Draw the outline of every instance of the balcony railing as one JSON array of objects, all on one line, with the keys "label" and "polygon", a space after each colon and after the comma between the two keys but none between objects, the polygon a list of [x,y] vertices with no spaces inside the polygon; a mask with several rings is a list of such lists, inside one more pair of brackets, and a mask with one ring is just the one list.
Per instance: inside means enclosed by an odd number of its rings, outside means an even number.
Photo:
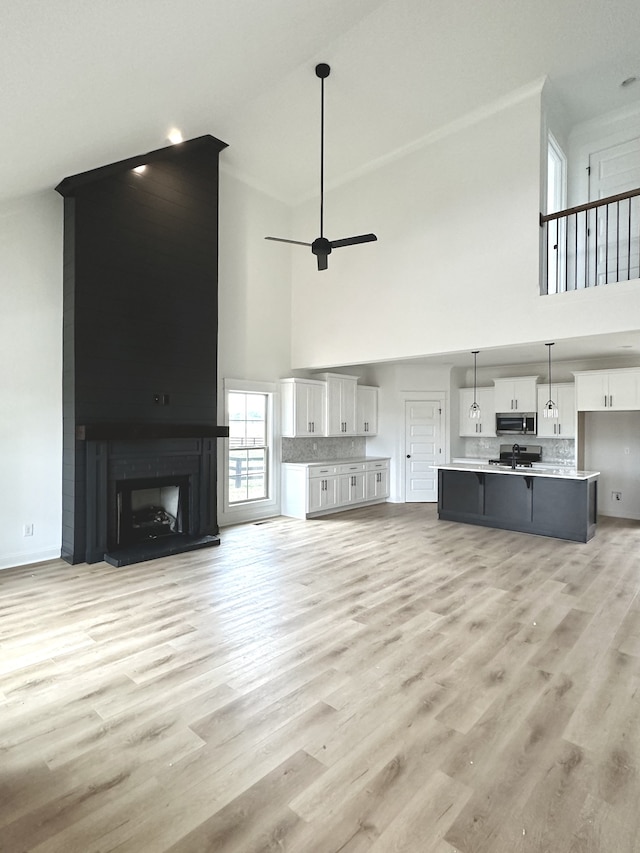
[{"label": "balcony railing", "polygon": [[543,253],[542,292],[552,294],[640,278],[639,259],[640,235],[640,188],[557,212],[540,216],[540,224],[543,229],[542,249]]}]

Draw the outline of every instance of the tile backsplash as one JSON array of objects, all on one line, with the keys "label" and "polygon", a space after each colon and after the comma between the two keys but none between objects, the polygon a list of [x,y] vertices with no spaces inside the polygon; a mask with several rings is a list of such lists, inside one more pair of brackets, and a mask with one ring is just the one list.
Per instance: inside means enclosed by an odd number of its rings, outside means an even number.
[{"label": "tile backsplash", "polygon": [[[521,444],[533,444],[540,445],[542,449],[542,463],[569,465],[575,464],[575,441],[571,439],[557,439],[532,436],[523,438]],[[497,458],[501,444],[513,444],[516,437],[503,436],[494,438],[484,437],[471,437],[464,440],[465,449],[463,456],[474,458]],[[514,441],[508,441],[512,437]]]},{"label": "tile backsplash", "polygon": [[306,438],[286,438],[282,437],[282,462],[329,461],[362,457],[366,455],[366,439],[362,437],[328,437]]}]

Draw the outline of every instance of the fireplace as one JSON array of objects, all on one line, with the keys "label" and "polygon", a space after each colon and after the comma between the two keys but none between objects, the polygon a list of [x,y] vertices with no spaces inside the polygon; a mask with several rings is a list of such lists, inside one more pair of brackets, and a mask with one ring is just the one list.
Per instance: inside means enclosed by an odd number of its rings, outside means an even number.
[{"label": "fireplace", "polygon": [[106,560],[118,566],[219,543],[216,498],[216,442],[229,431],[217,426],[217,306],[218,158],[226,144],[208,135],[65,178],[56,189],[64,197],[63,508],[62,557],[72,563]]},{"label": "fireplace", "polygon": [[104,559],[113,565],[120,566],[219,544],[216,511],[215,463],[217,438],[228,433],[225,427],[206,429],[200,426],[150,427],[143,425],[125,427],[113,424],[84,426],[80,432],[86,462],[85,495],[86,517],[85,560],[90,563]]},{"label": "fireplace", "polygon": [[108,532],[108,548],[118,548],[152,542],[167,537],[182,537],[190,532],[189,521],[190,477],[165,477],[116,482],[115,529]]}]

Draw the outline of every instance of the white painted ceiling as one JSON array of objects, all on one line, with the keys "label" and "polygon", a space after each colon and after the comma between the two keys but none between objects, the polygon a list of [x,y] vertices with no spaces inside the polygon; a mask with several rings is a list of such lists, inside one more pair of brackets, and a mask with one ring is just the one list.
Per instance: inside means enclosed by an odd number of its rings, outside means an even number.
[{"label": "white painted ceiling", "polygon": [[[621,80],[640,75],[640,2],[634,0],[348,0],[33,0],[2,0],[0,7],[0,201],[53,188],[64,177],[165,146],[170,128],[179,127],[187,139],[209,133],[230,144],[221,157],[223,166],[290,204],[318,194],[319,83],[313,67],[324,60],[333,67],[326,89],[327,119],[326,181],[331,184],[417,141],[450,122],[546,76],[565,108],[570,125],[639,102],[640,82],[622,89]],[[606,350],[629,343],[615,339]]]},{"label": "white painted ceiling", "polygon": [[317,61],[329,61],[333,71],[327,83],[327,180],[328,184],[417,140],[449,122],[520,87],[548,75],[574,123],[640,100],[640,84],[621,89],[621,80],[640,73],[640,2],[634,0],[290,0],[2,0],[0,7],[0,199],[54,187],[63,177],[165,146],[169,129],[177,125],[188,139],[208,132],[230,144],[223,157],[224,164],[281,199],[294,202],[318,192],[319,82],[313,71]]}]

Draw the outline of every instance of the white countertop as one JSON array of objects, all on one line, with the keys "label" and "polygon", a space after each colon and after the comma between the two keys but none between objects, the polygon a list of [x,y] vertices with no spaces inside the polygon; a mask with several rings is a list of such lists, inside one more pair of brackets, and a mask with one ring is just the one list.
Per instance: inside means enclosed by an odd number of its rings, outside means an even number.
[{"label": "white countertop", "polygon": [[568,467],[548,467],[538,464],[534,467],[517,467],[513,469],[507,466],[485,464],[473,462],[459,462],[439,465],[434,466],[439,469],[448,470],[498,474],[557,478],[558,479],[588,480],[597,478],[601,472],[583,471]]},{"label": "white countertop", "polygon": [[316,459],[294,462],[281,463],[285,465],[310,466],[334,466],[354,464],[359,464],[382,461],[389,461],[391,457],[369,456],[356,457],[330,460],[320,460]]}]

